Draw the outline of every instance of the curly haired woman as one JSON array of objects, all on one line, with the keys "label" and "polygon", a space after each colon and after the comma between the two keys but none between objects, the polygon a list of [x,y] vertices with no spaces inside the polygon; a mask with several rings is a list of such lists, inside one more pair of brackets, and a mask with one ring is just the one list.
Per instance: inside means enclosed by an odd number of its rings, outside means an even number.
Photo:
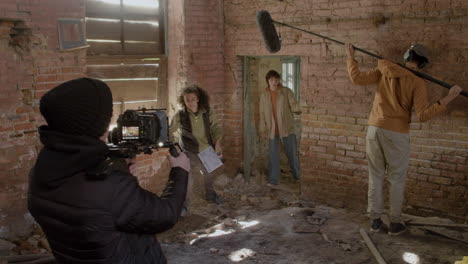
[{"label": "curly haired woman", "polygon": [[[215,171],[209,173],[202,164],[197,154],[202,151],[211,146],[220,155],[222,155],[221,141],[222,135],[222,129],[218,119],[209,105],[209,97],[205,90],[195,85],[184,88],[178,98],[178,102],[182,107],[171,120],[169,135],[171,141],[180,143],[191,162],[192,168],[200,168],[200,170],[195,169],[191,170],[196,173],[200,171],[204,180],[206,200],[219,204],[223,201],[215,191],[213,185],[214,175]],[[192,192],[193,178],[190,174],[188,186],[187,195],[182,215],[188,215],[188,208]],[[176,138],[176,132],[179,132],[179,139]]]}]

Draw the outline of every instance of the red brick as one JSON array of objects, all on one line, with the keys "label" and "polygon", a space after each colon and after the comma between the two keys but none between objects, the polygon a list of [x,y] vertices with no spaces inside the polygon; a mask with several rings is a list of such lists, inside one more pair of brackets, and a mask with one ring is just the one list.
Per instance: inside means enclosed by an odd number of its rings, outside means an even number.
[{"label": "red brick", "polygon": [[15,125],[15,129],[16,131],[23,130],[30,130],[35,128],[35,125],[32,123],[22,123],[24,124],[19,124]]},{"label": "red brick", "polygon": [[28,113],[33,112],[33,108],[29,106],[24,106],[26,107],[20,107],[16,109],[16,114]]},{"label": "red brick", "polygon": [[453,182],[452,181],[450,178],[442,177],[433,176],[429,176],[428,181],[429,182],[436,183],[440,184],[449,185]]},{"label": "red brick", "polygon": [[57,80],[57,76],[55,75],[40,75],[36,77],[35,80],[37,83],[46,82],[53,82]]},{"label": "red brick", "polygon": [[457,168],[456,171],[464,173],[468,173],[468,165],[457,164]]},{"label": "red brick", "polygon": [[436,176],[439,176],[440,174],[440,170],[436,169],[428,168],[419,167],[421,168],[418,168],[418,172],[424,174]]}]

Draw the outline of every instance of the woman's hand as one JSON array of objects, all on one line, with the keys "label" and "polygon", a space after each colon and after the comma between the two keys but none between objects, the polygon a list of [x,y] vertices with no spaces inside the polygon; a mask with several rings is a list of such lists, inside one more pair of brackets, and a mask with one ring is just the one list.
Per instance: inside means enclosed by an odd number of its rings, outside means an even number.
[{"label": "woman's hand", "polygon": [[222,155],[222,149],[220,141],[217,141],[215,145],[215,152],[217,153],[221,153]]},{"label": "woman's hand", "polygon": [[137,167],[136,166],[136,158],[131,158],[133,159],[125,159],[126,162],[129,170],[130,174],[134,175],[136,172]]}]

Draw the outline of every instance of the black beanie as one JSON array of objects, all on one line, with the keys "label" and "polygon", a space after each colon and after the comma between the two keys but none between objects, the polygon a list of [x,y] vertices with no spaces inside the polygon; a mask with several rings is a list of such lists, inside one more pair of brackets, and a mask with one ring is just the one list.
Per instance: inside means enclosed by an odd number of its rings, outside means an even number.
[{"label": "black beanie", "polygon": [[106,131],[109,125],[112,115],[112,95],[110,89],[107,84],[99,80],[88,78],[79,78],[61,84],[46,93],[40,100],[40,111],[46,120],[50,129],[56,131],[68,134],[79,135],[85,135],[97,138],[103,135]]}]

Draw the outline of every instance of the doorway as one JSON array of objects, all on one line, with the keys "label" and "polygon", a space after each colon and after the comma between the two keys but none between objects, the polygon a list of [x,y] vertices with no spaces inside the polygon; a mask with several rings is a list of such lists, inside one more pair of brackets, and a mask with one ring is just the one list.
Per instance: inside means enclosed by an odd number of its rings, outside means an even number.
[{"label": "doorway", "polygon": [[[292,90],[299,102],[300,96],[300,58],[293,56],[243,56],[243,72],[244,102],[243,109],[244,131],[244,177],[248,180],[253,177],[257,182],[262,184],[266,182],[268,171],[268,140],[262,140],[260,136],[259,125],[260,120],[259,107],[259,103],[260,95],[264,92],[267,87],[265,76],[269,70],[275,70],[281,74],[282,85]],[[292,178],[285,152],[281,149],[280,163],[281,173],[281,179],[286,178]],[[298,143],[298,147],[300,142],[301,128],[300,120],[296,119],[296,132]]]}]

